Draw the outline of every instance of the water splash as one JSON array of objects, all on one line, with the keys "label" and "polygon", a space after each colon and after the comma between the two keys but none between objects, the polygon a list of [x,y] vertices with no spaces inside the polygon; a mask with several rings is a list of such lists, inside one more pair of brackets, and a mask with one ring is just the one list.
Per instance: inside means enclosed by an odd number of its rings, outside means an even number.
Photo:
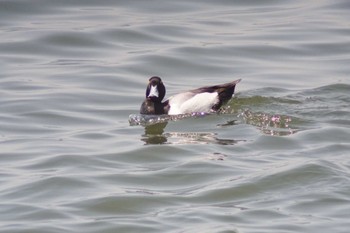
[{"label": "water splash", "polygon": [[254,96],[240,97],[242,98],[233,99],[225,108],[221,113],[230,114],[236,114],[240,122],[246,124],[252,125],[256,127],[263,133],[269,135],[280,136],[284,136],[293,134],[299,131],[295,123],[300,121],[295,117],[290,116],[288,111],[291,105],[295,106],[302,103],[301,102],[293,99],[288,98],[274,97],[268,97],[260,96],[252,95]]},{"label": "water splash", "polygon": [[178,115],[153,115],[133,114],[129,115],[129,124],[132,126],[139,125],[146,126],[156,124],[163,123],[171,121],[175,121],[188,118],[196,118],[201,117],[212,114],[210,113],[199,112],[199,113],[182,114]]},{"label": "water splash", "polygon": [[255,126],[263,133],[268,135],[283,136],[290,135],[295,133],[299,130],[291,126],[294,120],[291,116],[274,114],[271,114],[259,112],[253,112],[250,110],[245,110],[239,114],[239,117],[244,123],[249,124]]}]

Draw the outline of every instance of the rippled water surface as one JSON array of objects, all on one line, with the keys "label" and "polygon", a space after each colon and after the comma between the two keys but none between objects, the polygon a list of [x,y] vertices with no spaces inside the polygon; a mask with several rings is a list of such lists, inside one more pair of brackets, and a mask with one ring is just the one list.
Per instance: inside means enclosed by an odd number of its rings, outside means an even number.
[{"label": "rippled water surface", "polygon": [[[0,232],[7,232],[270,232],[350,232],[350,48],[350,3],[346,0],[294,1],[221,0],[217,1],[132,1],[0,0],[0,218]],[[138,115],[148,78],[153,75],[161,76],[167,87],[167,96],[200,86],[223,83],[242,78],[236,89],[237,94],[219,114],[147,117]]]}]

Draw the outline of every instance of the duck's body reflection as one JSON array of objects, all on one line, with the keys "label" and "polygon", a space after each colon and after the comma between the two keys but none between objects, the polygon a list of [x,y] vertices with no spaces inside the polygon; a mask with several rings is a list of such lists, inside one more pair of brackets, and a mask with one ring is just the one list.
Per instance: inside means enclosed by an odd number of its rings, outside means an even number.
[{"label": "duck's body reflection", "polygon": [[168,122],[162,122],[164,123],[159,123],[151,125],[145,126],[145,134],[141,136],[141,140],[145,142],[146,145],[153,144],[211,144],[230,145],[234,145],[241,140],[223,139],[218,138],[216,133],[208,132],[164,132],[165,127],[167,126]]},{"label": "duck's body reflection", "polygon": [[168,122],[162,122],[164,123],[159,123],[151,125],[145,126],[145,134],[143,135],[142,136],[141,140],[145,142],[147,144],[163,144],[167,143],[167,138],[168,137],[164,136],[164,130]]}]

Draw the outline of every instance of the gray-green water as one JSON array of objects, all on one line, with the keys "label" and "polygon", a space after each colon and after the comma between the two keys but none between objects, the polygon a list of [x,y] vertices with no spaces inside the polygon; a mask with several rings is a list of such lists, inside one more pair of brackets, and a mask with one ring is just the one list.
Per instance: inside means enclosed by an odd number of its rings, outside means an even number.
[{"label": "gray-green water", "polygon": [[[348,0],[295,1],[224,1],[140,1],[84,1],[0,0],[0,232],[241,232],[349,232],[350,222],[350,5]],[[145,126],[129,124],[129,116],[138,113],[150,75],[161,75],[167,87],[167,96],[185,90],[205,85],[222,83],[242,78],[237,87],[237,94],[223,113],[172,120],[159,124]]]}]

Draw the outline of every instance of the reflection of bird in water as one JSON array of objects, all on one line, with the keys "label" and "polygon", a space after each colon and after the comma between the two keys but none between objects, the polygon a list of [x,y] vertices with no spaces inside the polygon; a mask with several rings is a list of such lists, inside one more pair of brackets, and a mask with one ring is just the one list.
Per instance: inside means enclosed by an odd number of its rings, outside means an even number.
[{"label": "reflection of bird in water", "polygon": [[[233,145],[245,140],[222,139],[218,138],[216,133],[208,132],[172,132],[164,133],[164,129],[167,125],[167,121],[162,123],[159,123],[151,125],[145,126],[145,134],[143,135],[141,140],[148,144],[167,144],[165,143],[174,144],[210,144],[229,145]],[[174,140],[173,142],[169,142],[170,138]]]},{"label": "reflection of bird in water", "polygon": [[164,129],[168,123],[169,122],[161,122],[163,123],[158,123],[156,124],[145,126],[145,133],[142,138],[141,140],[145,142],[147,144],[165,144],[167,141],[167,136],[166,138],[163,134],[164,132]]}]

